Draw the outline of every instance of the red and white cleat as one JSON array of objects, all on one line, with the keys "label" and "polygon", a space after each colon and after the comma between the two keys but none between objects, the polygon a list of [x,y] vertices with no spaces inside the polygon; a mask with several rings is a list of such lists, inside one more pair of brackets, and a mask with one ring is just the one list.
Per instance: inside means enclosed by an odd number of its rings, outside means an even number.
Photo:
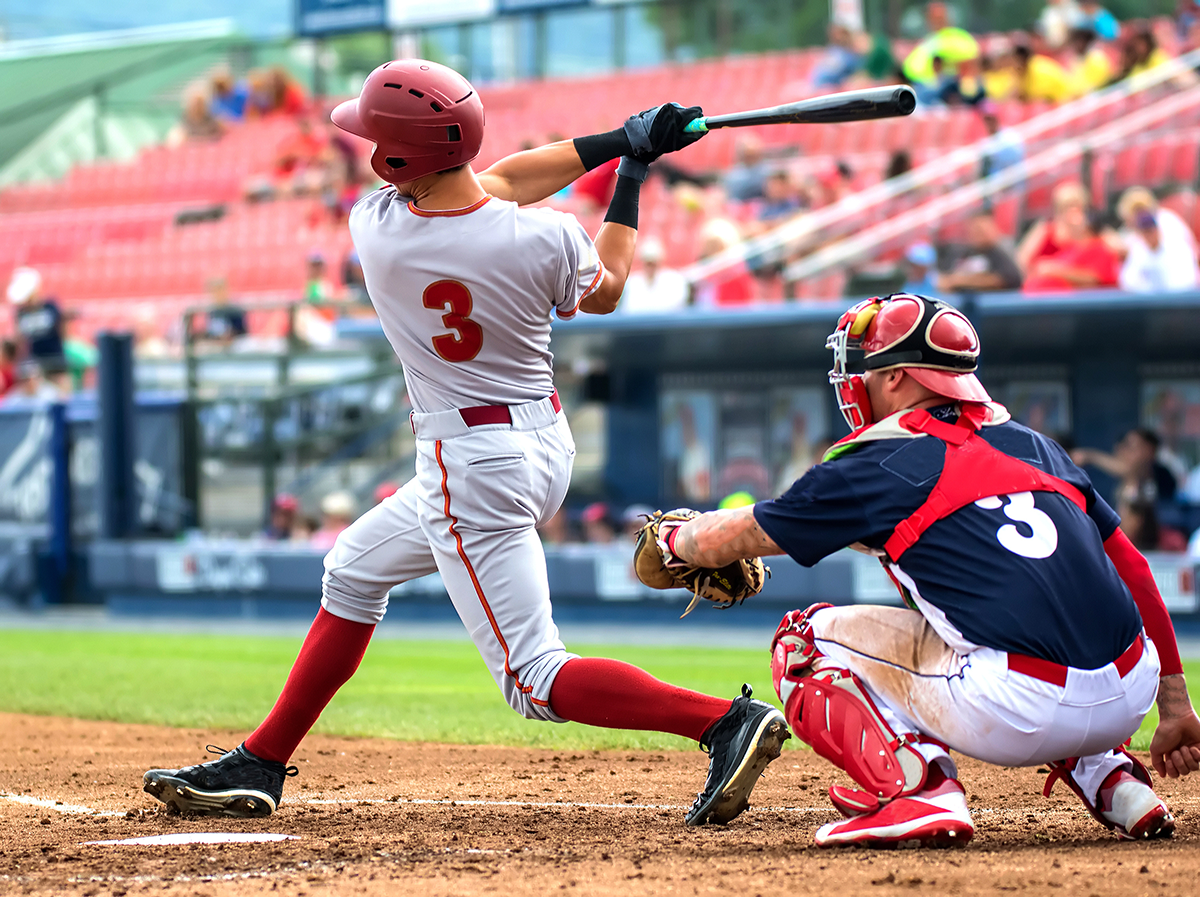
[{"label": "red and white cleat", "polygon": [[1110,774],[1100,789],[1100,813],[1122,840],[1137,840],[1170,837],[1174,830],[1174,819],[1168,808],[1148,785],[1122,769]]},{"label": "red and white cleat", "polygon": [[[898,798],[871,812],[857,813],[844,820],[822,826],[814,836],[818,847],[854,846],[877,848],[926,847],[947,847],[968,843],[974,835],[974,829],[962,786],[954,779],[944,779],[940,784],[908,797]],[[839,808],[844,814],[848,809],[839,804]]]}]

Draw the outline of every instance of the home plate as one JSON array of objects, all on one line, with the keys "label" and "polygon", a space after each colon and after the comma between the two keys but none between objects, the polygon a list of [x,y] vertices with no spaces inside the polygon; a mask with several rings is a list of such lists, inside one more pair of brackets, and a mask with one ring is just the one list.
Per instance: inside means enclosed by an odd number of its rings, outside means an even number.
[{"label": "home plate", "polygon": [[272,842],[300,839],[294,835],[266,833],[230,832],[197,832],[195,833],[180,833],[139,837],[125,839],[84,842],[85,845],[107,846],[111,845],[150,846],[165,846],[199,844],[211,844]]}]

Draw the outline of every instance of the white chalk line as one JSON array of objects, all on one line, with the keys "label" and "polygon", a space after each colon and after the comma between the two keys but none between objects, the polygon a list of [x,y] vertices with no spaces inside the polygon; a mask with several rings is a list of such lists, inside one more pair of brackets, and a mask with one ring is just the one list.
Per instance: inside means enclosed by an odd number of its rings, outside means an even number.
[{"label": "white chalk line", "polygon": [[[336,806],[375,805],[496,808],[628,810],[649,811],[687,811],[689,805],[588,802],[499,800],[477,799],[431,798],[367,799],[346,798],[342,799],[324,799],[290,800],[285,803],[295,806]],[[0,800],[47,809],[66,814],[89,815],[112,817],[125,816],[128,811],[106,811],[50,799],[0,792]],[[1085,813],[1082,807],[1025,806],[1006,808],[971,808],[973,814],[1006,813],[1019,813],[1045,815]],[[811,807],[799,806],[761,806],[749,808],[748,813],[774,813],[827,814],[836,812],[832,806]],[[1181,800],[1171,802],[1176,805],[1191,805],[1197,801]]]}]

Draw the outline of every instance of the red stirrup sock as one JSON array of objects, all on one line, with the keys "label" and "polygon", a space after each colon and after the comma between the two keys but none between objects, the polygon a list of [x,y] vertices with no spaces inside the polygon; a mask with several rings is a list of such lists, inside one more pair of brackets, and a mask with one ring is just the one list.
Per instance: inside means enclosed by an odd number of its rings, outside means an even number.
[{"label": "red stirrup sock", "polygon": [[245,741],[246,749],[264,759],[286,763],[338,690],[356,671],[372,636],[375,625],[354,622],[334,615],[321,608],[312,624],[281,694],[269,715]]},{"label": "red stirrup sock", "polygon": [[559,670],[551,689],[550,706],[557,715],[565,719],[599,727],[666,732],[679,735],[699,742],[705,732],[730,709],[732,701],[706,695],[662,682],[637,667],[616,660],[595,658],[576,658],[569,661]]}]

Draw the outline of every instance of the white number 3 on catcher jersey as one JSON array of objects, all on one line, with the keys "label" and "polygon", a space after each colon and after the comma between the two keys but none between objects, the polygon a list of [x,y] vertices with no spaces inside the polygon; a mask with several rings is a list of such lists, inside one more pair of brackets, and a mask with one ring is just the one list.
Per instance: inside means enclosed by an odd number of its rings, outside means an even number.
[{"label": "white number 3 on catcher jersey", "polygon": [[[1054,522],[1047,514],[1035,507],[1032,492],[1024,492],[1006,496],[991,496],[975,501],[976,505],[987,510],[996,510],[1002,508],[1009,519],[1024,524],[1033,532],[1028,537],[1014,524],[1003,525],[996,531],[997,539],[1004,548],[1020,556],[1035,559],[1043,559],[1052,555],[1057,548],[1058,534]],[[1008,498],[1009,503],[1005,506],[1003,498]]]}]

